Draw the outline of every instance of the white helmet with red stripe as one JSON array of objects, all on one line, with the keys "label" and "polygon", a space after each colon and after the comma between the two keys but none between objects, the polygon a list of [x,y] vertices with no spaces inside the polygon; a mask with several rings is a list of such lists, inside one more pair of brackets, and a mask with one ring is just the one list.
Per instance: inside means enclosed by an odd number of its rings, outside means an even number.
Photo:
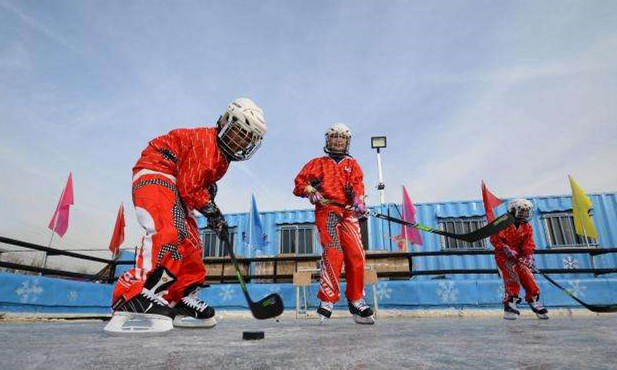
[{"label": "white helmet with red stripe", "polygon": [[349,127],[343,123],[335,123],[326,131],[325,136],[325,142],[324,151],[329,154],[348,154],[352,135],[351,131]]},{"label": "white helmet with red stripe", "polygon": [[264,114],[262,109],[250,99],[246,98],[237,98],[230,103],[225,113],[219,119],[217,123],[219,128],[218,139],[220,148],[233,160],[240,161],[249,159],[258,149],[266,132],[266,127]]}]

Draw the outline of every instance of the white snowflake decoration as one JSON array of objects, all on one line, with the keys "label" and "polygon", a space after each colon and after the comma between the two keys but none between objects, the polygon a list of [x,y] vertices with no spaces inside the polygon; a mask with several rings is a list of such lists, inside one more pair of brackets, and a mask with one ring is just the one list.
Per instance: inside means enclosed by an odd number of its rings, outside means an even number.
[{"label": "white snowflake decoration", "polygon": [[21,287],[14,291],[19,296],[22,303],[35,302],[37,301],[39,295],[43,292],[43,288],[38,285],[38,278],[33,280],[27,280],[22,283]]},{"label": "white snowflake decoration", "polygon": [[389,285],[385,282],[378,282],[377,285],[376,294],[379,300],[390,299],[391,297],[392,289],[387,286]]},{"label": "white snowflake decoration", "polygon": [[576,297],[580,298],[584,297],[585,293],[583,292],[588,288],[584,285],[582,285],[580,280],[572,280],[574,281],[569,281],[570,288],[565,289]]},{"label": "white snowflake decoration", "polygon": [[223,301],[231,300],[234,294],[235,294],[235,290],[234,286],[230,285],[227,285],[223,287],[220,292],[219,295]]},{"label": "white snowflake decoration", "polygon": [[564,269],[578,269],[579,267],[579,262],[577,259],[570,256],[568,256],[562,259]]},{"label": "white snowflake decoration", "polygon": [[437,290],[437,294],[443,303],[452,303],[456,302],[458,294],[458,289],[455,289],[454,282],[450,281],[441,281]]},{"label": "white snowflake decoration", "polygon": [[71,302],[75,302],[77,300],[78,296],[78,292],[73,290],[70,290],[68,294],[68,300]]}]

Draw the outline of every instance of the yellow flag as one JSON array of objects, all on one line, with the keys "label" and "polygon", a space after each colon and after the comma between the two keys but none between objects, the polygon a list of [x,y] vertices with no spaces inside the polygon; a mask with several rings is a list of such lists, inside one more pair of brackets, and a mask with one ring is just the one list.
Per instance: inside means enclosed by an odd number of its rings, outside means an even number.
[{"label": "yellow flag", "polygon": [[576,234],[594,238],[598,238],[596,229],[592,219],[589,213],[593,206],[593,205],[590,199],[583,190],[573,178],[571,175],[569,179],[572,191],[572,209]]}]

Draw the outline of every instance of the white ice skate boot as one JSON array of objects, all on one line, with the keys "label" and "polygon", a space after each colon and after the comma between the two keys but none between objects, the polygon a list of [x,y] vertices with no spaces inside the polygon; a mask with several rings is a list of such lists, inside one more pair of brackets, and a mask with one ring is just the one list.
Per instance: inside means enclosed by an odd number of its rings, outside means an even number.
[{"label": "white ice skate boot", "polygon": [[539,294],[535,296],[534,296],[530,302],[528,302],[532,311],[534,312],[539,319],[541,319],[545,320],[549,318],[548,315],[548,311],[539,300]]},{"label": "white ice skate boot", "polygon": [[104,329],[104,331],[110,334],[159,334],[168,332],[173,329],[173,323],[174,311],[162,297],[168,291],[164,290],[169,287],[176,279],[165,269],[161,268],[153,272],[148,278],[140,294],[127,301],[123,297],[116,301],[112,307],[114,311],[111,319]]},{"label": "white ice skate boot", "polygon": [[201,288],[198,284],[194,284],[186,288],[185,293],[185,297],[178,301],[174,307],[176,315],[173,321],[173,325],[177,327],[192,328],[213,328],[217,323],[215,317],[215,310],[197,297],[197,295]]},{"label": "white ice skate boot", "polygon": [[320,304],[319,309],[318,307],[317,312],[320,318],[320,324],[325,322],[326,321],[331,317],[334,305],[334,303],[330,302],[321,301]]},{"label": "white ice skate boot", "polygon": [[521,299],[517,297],[511,297],[505,302],[504,303],[504,314],[503,318],[507,320],[515,320],[520,316],[520,312],[518,309],[517,304],[521,302]]},{"label": "white ice skate boot", "polygon": [[373,316],[373,312],[371,308],[365,303],[364,299],[353,301],[348,301],[349,310],[352,315],[355,322],[359,324],[364,324],[371,325],[375,323],[375,320]]}]

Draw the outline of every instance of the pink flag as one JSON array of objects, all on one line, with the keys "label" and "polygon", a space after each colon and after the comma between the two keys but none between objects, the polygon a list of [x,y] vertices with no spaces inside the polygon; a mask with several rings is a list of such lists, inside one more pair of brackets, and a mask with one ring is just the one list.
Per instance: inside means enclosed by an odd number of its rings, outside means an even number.
[{"label": "pink flag", "polygon": [[488,222],[492,222],[495,218],[493,211],[493,209],[503,203],[503,200],[502,200],[489,191],[483,180],[481,186],[482,192],[483,202],[487,219]]},{"label": "pink flag", "polygon": [[[418,229],[410,226],[402,226],[401,234],[396,237],[398,241],[399,248],[402,250],[406,250],[406,243],[410,242],[417,245],[423,245],[422,239]],[[403,220],[412,223],[416,223],[416,213],[415,208],[408,193],[406,188],[403,185],[403,200],[402,204],[403,208],[402,216]]]},{"label": "pink flag", "polygon": [[65,234],[68,228],[69,218],[69,208],[73,203],[73,188],[72,173],[70,173],[65,187],[53,216],[48,226],[50,230],[54,231],[61,237]]},{"label": "pink flag", "polygon": [[119,248],[124,240],[124,231],[125,225],[124,212],[123,205],[121,204],[118,212],[111,240],[109,246],[110,251],[112,252],[113,256],[117,256],[119,252]]}]

